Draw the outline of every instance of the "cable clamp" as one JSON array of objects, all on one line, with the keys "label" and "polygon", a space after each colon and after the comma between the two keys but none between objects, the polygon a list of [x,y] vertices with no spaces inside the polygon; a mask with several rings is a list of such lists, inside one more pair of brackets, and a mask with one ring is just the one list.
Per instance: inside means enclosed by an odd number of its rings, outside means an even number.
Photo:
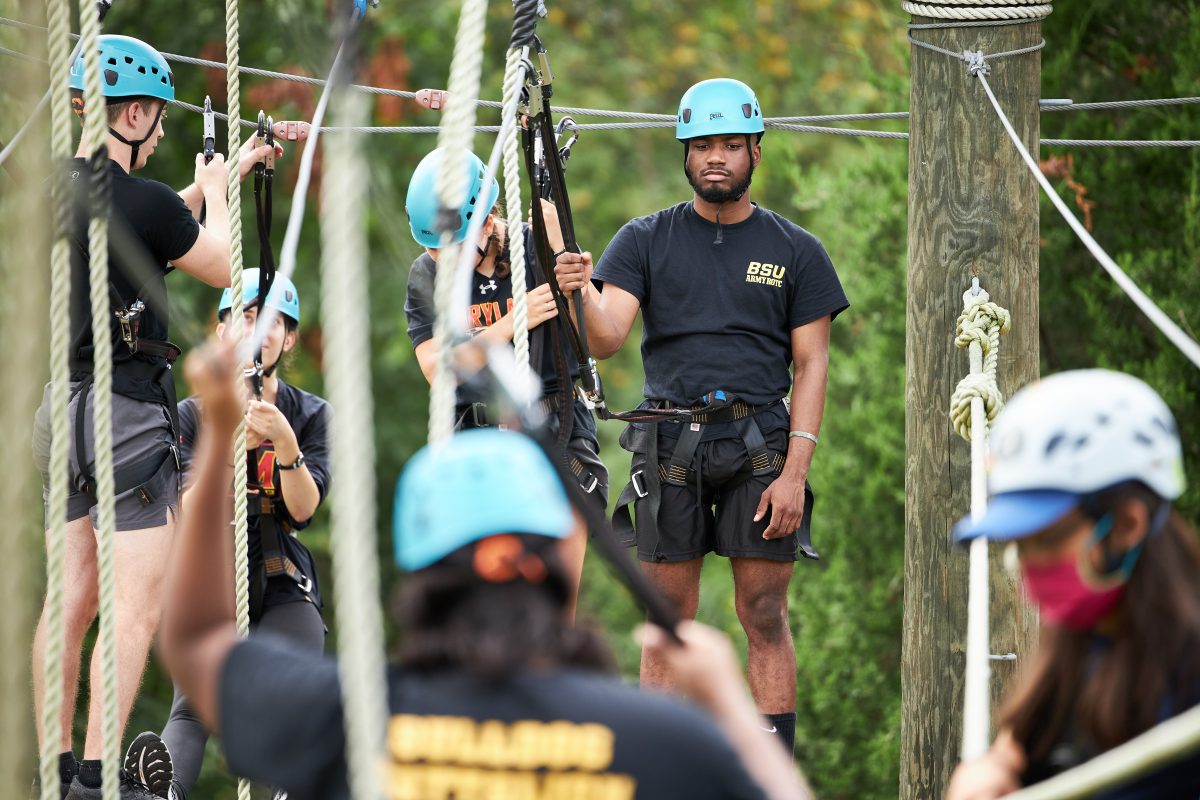
[{"label": "cable clamp", "polygon": [[987,62],[983,51],[963,51],[963,58],[966,63],[968,72],[972,77],[976,77],[981,74],[985,77],[990,74],[990,66]]}]

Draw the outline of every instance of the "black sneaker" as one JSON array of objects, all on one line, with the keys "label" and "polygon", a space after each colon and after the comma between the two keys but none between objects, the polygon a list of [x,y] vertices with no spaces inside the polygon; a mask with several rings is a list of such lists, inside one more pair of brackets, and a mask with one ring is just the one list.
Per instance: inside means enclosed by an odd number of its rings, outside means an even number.
[{"label": "black sneaker", "polygon": [[[155,800],[159,797],[152,793],[145,785],[133,778],[124,770],[119,770],[119,776],[120,780],[119,793],[120,800]],[[72,782],[66,800],[103,800],[102,789],[84,786],[76,776]]]},{"label": "black sneaker", "polygon": [[172,761],[169,750],[158,734],[147,731],[137,735],[127,750],[124,761],[124,770],[135,780],[140,783],[154,795],[165,799],[169,797],[173,776]]}]

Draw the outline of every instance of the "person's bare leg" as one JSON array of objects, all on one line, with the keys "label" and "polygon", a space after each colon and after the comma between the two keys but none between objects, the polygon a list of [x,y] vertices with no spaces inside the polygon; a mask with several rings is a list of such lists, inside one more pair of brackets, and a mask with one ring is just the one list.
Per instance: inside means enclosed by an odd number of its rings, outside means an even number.
[{"label": "person's bare leg", "polygon": [[[700,580],[703,557],[680,562],[641,562],[643,573],[678,609],[681,619],[694,619],[698,608]],[[670,692],[675,690],[664,661],[653,653],[642,650],[640,670],[640,684],[642,688]]]},{"label": "person's bare leg", "polygon": [[62,667],[63,701],[60,716],[61,741],[55,745],[44,743],[42,712],[45,696],[45,653],[48,636],[46,624],[49,611],[48,598],[41,613],[32,647],[32,672],[35,715],[40,747],[58,746],[57,752],[69,752],[72,748],[72,727],[77,696],[84,638],[97,613],[97,577],[95,535],[88,516],[66,523],[65,565],[66,577],[64,615],[64,647]]},{"label": "person's bare leg", "polygon": [[587,545],[588,535],[586,525],[578,513],[573,511],[575,522],[574,530],[570,536],[562,542],[559,548],[559,555],[565,567],[571,582],[571,593],[566,610],[567,618],[574,623],[576,614],[581,580]]},{"label": "person's bare leg", "polygon": [[777,714],[794,712],[796,699],[796,657],[788,616],[788,590],[795,563],[745,558],[731,558],[735,591],[735,605],[738,617],[747,636],[748,650],[748,678],[752,694],[760,713]]},{"label": "person's bare leg", "polygon": [[[163,526],[135,531],[120,531],[115,534],[114,553],[116,564],[116,615],[118,711],[118,736],[124,741],[124,730],[139,689],[150,646],[160,619],[163,582],[174,531],[174,520]],[[102,685],[101,654],[98,648],[93,653],[90,675],[91,685],[87,734],[84,751],[84,759],[101,759],[103,744],[102,719]]]}]

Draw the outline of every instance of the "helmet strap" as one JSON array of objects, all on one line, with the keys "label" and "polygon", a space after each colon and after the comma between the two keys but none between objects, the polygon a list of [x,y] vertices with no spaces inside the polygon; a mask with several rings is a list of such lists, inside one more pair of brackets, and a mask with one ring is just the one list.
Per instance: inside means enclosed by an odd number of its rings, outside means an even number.
[{"label": "helmet strap", "polygon": [[109,133],[119,141],[131,147],[131,153],[129,167],[129,171],[132,172],[136,164],[140,146],[148,141],[154,134],[157,128],[162,115],[165,109],[166,103],[164,102],[156,111],[153,118],[152,123],[147,134],[139,140],[133,141],[128,139],[111,127],[108,128]]}]

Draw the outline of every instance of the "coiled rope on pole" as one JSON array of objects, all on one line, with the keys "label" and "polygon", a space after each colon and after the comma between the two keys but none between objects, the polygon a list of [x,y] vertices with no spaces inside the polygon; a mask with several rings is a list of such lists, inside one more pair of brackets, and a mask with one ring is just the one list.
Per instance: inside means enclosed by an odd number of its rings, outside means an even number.
[{"label": "coiled rope on pole", "polygon": [[106,147],[107,127],[106,103],[102,88],[99,59],[100,20],[90,2],[84,2],[80,8],[81,53],[84,63],[84,142],[90,168],[90,216],[88,236],[90,304],[93,341],[93,444],[95,487],[97,503],[96,525],[100,623],[96,647],[101,655],[101,687],[91,687],[93,694],[99,688],[102,698],[102,795],[105,800],[118,800],[118,765],[120,750],[118,712],[115,556],[115,495],[112,426],[112,391],[113,363],[108,251],[109,160]]},{"label": "coiled rope on pole", "polygon": [[[230,237],[230,289],[231,305],[228,329],[236,350],[243,337],[243,254],[239,165],[241,140],[240,111],[240,32],[238,0],[226,0],[227,116],[227,194]],[[248,473],[246,424],[244,418],[238,422],[234,437],[234,473],[233,492],[235,618],[239,636],[248,637],[250,625],[248,537]],[[237,789],[238,800],[250,800],[250,782],[239,778]],[[243,397],[248,397],[244,381],[238,384]]]},{"label": "coiled rope on pole", "polygon": [[64,701],[63,670],[65,640],[66,534],[70,436],[69,395],[70,308],[69,303],[71,278],[69,232],[71,207],[62,166],[71,155],[72,129],[69,86],[70,52],[68,36],[70,11],[68,0],[51,0],[47,6],[48,26],[49,85],[52,98],[50,141],[51,168],[54,175],[52,201],[55,217],[51,258],[49,310],[50,418],[51,429],[44,639],[39,779],[42,800],[60,800],[58,757],[63,732],[60,718]]},{"label": "coiled rope on pole", "polygon": [[998,3],[993,0],[944,0],[938,3],[910,2],[906,0],[901,4],[904,11],[915,16],[944,19],[967,20],[1001,20],[1022,19],[1035,20],[1047,17],[1052,11],[1052,4],[1044,0],[1009,0],[1005,3]]},{"label": "coiled rope on pole", "polygon": [[[957,386],[951,400],[951,414],[956,431],[971,444],[971,517],[979,520],[987,511],[987,489],[985,463],[990,424],[1004,403],[996,382],[1000,336],[1011,329],[1011,314],[990,300],[988,293],[978,288],[977,279],[974,286],[963,294],[964,310],[957,320],[955,345],[969,350],[969,373]],[[968,613],[962,754],[964,760],[978,758],[987,751],[990,737],[990,695],[989,572],[987,539],[980,537],[971,543],[968,588]]]},{"label": "coiled rope on pole", "polygon": [[[370,305],[367,271],[367,245],[364,225],[369,174],[357,135],[346,129],[334,135],[322,186],[321,221],[321,275],[323,328],[329,357],[322,361],[331,409],[331,454],[336,476],[331,494],[332,562],[338,626],[347,769],[353,797],[357,800],[379,800],[383,797],[381,784],[387,704],[382,617],[379,600],[380,583],[376,544],[377,533],[374,435],[369,326],[354,323]],[[365,96],[338,90],[333,111],[342,123],[352,126],[368,116]]]},{"label": "coiled rope on pole", "polygon": [[454,332],[452,322],[455,303],[454,280],[460,245],[451,241],[451,232],[459,227],[457,209],[461,207],[467,190],[467,155],[471,149],[482,67],[482,55],[485,36],[486,0],[463,0],[452,60],[448,89],[451,95],[462,100],[448,105],[437,145],[445,152],[435,189],[441,208],[439,226],[442,232],[442,243],[437,264],[435,284],[435,313],[434,336],[438,343],[438,360],[430,391],[429,438],[431,442],[449,438],[453,434],[456,386],[453,364],[453,348]]},{"label": "coiled rope on pole", "polygon": [[[514,123],[509,128],[503,144],[505,195],[513,304],[513,347],[517,369],[523,374],[529,370],[529,337],[527,305],[525,239],[523,232],[523,204],[521,198],[521,160],[518,145],[518,128]],[[525,74],[522,64],[533,36],[537,0],[518,0],[514,9],[514,27],[507,58],[503,87],[503,104],[507,110],[511,105],[513,115],[517,113],[516,104]],[[541,213],[535,192],[531,188],[532,213]]]}]

